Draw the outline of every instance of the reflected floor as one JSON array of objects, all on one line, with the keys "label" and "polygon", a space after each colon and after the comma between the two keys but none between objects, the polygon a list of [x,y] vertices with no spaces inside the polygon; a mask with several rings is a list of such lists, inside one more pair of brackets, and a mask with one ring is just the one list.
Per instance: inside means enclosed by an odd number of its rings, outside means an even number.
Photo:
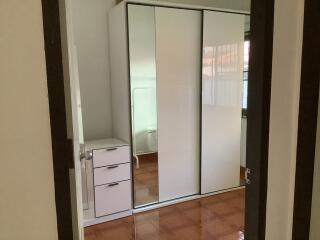
[{"label": "reflected floor", "polygon": [[135,202],[135,206],[139,206],[151,203],[158,202],[159,198],[158,174],[158,157],[157,153],[139,155],[139,168],[136,168],[136,164],[134,164],[134,186]]},{"label": "reflected floor", "polygon": [[243,240],[244,220],[245,196],[245,190],[243,189],[182,203],[138,214],[125,218],[85,228],[85,240],[201,240]]}]

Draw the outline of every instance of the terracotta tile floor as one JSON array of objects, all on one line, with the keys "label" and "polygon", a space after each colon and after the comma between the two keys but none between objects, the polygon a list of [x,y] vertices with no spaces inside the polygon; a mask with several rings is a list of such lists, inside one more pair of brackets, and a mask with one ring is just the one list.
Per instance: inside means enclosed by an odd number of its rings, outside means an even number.
[{"label": "terracotta tile floor", "polygon": [[134,165],[134,182],[135,206],[139,206],[144,205],[150,203],[158,202],[159,198],[158,175],[158,158],[156,153],[150,154],[139,155],[139,161],[140,165],[138,169]]},{"label": "terracotta tile floor", "polygon": [[226,193],[182,203],[134,215],[129,217],[97,225],[89,227],[85,229],[85,240],[201,240],[243,240],[244,218],[244,214],[245,194],[244,189]]}]

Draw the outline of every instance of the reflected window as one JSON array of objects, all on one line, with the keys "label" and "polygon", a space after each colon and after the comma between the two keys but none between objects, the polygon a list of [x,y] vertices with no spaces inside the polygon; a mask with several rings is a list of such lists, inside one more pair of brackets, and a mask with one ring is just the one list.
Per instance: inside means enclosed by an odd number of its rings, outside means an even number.
[{"label": "reflected window", "polygon": [[242,113],[243,117],[245,117],[247,116],[247,112],[248,94],[248,80],[249,62],[250,43],[248,37],[245,38],[247,38],[244,43],[244,64],[243,83],[243,90],[242,109]]},{"label": "reflected window", "polygon": [[242,73],[242,66],[239,72],[239,49],[242,49],[243,45],[243,41],[239,43],[235,43],[225,44],[214,46],[205,46],[203,53],[203,103],[207,105],[226,106],[233,106],[237,105],[237,89],[235,86],[235,79],[234,74]]}]

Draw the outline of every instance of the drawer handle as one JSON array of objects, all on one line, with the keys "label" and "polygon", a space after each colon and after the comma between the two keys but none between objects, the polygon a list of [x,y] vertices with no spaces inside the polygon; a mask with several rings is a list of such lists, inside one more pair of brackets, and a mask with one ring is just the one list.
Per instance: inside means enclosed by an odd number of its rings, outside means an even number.
[{"label": "drawer handle", "polygon": [[105,150],[109,151],[112,151],[117,150],[117,147],[113,147],[112,148],[108,148]]},{"label": "drawer handle", "polygon": [[109,183],[107,187],[113,187],[119,185],[119,183],[110,183],[110,185]]},{"label": "drawer handle", "polygon": [[119,167],[119,165],[116,165],[112,166],[108,166],[107,169],[114,169]]}]

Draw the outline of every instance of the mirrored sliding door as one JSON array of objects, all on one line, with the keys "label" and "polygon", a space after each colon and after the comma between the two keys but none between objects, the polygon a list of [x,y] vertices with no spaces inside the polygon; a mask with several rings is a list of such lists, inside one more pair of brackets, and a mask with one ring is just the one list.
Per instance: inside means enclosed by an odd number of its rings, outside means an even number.
[{"label": "mirrored sliding door", "polygon": [[133,169],[134,183],[134,203],[135,207],[158,202],[159,198],[158,175],[158,155],[157,124],[157,102],[156,79],[155,19],[155,8],[148,6],[132,5],[128,5],[129,41],[130,67],[131,101],[132,131],[132,144],[134,159]]}]

